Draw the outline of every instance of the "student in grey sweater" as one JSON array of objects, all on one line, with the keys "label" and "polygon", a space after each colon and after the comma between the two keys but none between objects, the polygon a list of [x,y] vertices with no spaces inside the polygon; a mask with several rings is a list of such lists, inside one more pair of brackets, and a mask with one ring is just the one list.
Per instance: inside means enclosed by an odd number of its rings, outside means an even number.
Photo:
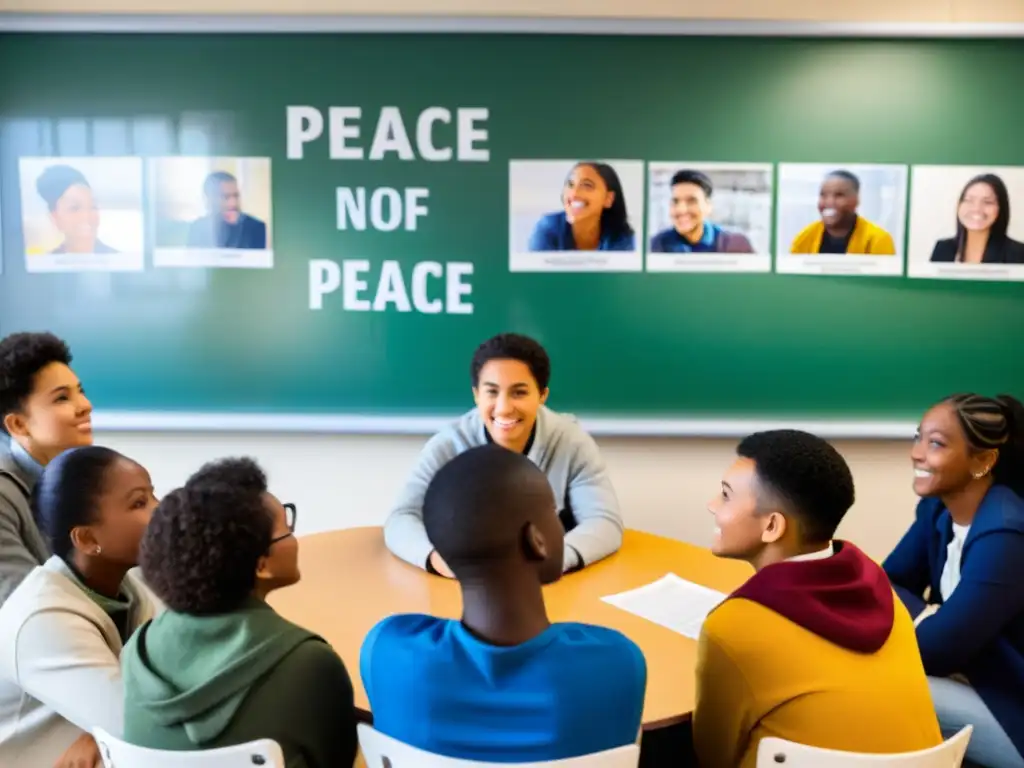
[{"label": "student in grey sweater", "polygon": [[429,482],[442,465],[467,449],[490,443],[524,454],[544,472],[554,491],[560,519],[566,531],[564,570],[574,571],[616,552],[622,543],[623,523],[616,495],[596,443],[570,415],[556,413],[546,407],[551,362],[542,346],[531,338],[515,334],[502,334],[486,341],[476,351],[471,362],[471,377],[476,408],[429,440],[384,527],[385,543],[395,555],[415,566],[451,578],[451,571],[434,549],[426,533],[423,520],[423,500]]},{"label": "student in grey sweater", "polygon": [[92,444],[91,406],[70,366],[72,355],[64,342],[49,333],[17,333],[0,340],[0,606],[27,574],[50,558],[50,550],[34,521],[30,504],[31,493],[45,465],[67,448]]}]

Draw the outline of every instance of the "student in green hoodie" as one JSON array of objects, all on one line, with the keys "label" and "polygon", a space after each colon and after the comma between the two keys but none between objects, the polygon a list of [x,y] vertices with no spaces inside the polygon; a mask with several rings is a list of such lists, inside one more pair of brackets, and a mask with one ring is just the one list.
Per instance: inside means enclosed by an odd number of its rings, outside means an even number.
[{"label": "student in green hoodie", "polygon": [[267,490],[265,473],[250,459],[230,459],[205,466],[182,487],[166,496],[157,508],[142,543],[141,564],[144,577],[168,608],[159,618],[140,628],[121,654],[125,692],[125,741],[153,749],[189,751],[218,748],[268,737],[281,745],[289,768],[336,768],[353,765],[358,746],[351,680],[342,661],[324,640],[280,617],[264,600],[271,591],[298,582],[298,543],[294,536],[295,506],[283,504]]}]

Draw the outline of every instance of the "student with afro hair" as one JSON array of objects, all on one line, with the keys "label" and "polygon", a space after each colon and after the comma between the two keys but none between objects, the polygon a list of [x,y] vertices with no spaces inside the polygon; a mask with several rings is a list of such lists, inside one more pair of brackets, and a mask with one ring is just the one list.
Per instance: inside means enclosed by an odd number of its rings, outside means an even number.
[{"label": "student with afro hair", "polygon": [[51,333],[15,333],[0,340],[0,606],[31,570],[46,561],[51,553],[33,518],[30,503],[31,493],[45,466],[66,449],[92,444],[91,405],[79,380],[71,368],[72,356],[68,346]]},{"label": "student with afro hair", "polygon": [[326,641],[280,617],[266,602],[267,594],[299,581],[298,544],[294,532],[296,510],[269,492],[264,472],[250,459],[229,459],[207,465],[159,503],[143,541],[140,564],[145,578],[167,609],[160,617],[138,629],[122,655],[125,692],[125,740],[143,747],[167,750],[193,751],[234,745],[265,738],[277,741],[288,764],[305,768],[334,768],[353,765],[357,748],[353,688],[344,664]]}]

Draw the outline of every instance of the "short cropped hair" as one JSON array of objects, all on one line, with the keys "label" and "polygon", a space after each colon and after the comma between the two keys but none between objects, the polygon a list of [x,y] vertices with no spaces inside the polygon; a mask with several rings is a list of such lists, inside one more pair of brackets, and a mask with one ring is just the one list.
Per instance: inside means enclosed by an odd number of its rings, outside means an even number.
[{"label": "short cropped hair", "polygon": [[7,432],[2,421],[7,415],[21,410],[25,400],[34,390],[36,374],[52,363],[72,364],[72,355],[66,343],[51,333],[15,333],[0,340],[0,431]]},{"label": "short cropped hair", "polygon": [[427,536],[441,557],[457,575],[461,568],[484,568],[493,563],[511,557],[521,545],[524,526],[545,514],[554,514],[554,498],[550,484],[542,471],[525,455],[488,443],[463,452],[441,467],[428,485],[423,504],[423,518]]},{"label": "short cropped hair", "polygon": [[541,392],[548,388],[551,372],[551,364],[547,353],[542,345],[530,337],[513,333],[504,333],[493,337],[482,343],[475,351],[471,363],[471,379],[473,388],[479,386],[479,377],[481,369],[489,362],[496,359],[516,360],[525,364],[533,376]]},{"label": "short cropped hair", "polygon": [[224,171],[214,171],[207,176],[204,182],[204,193],[207,198],[215,198],[220,196],[220,186],[222,183],[237,182],[237,178],[231,173]]},{"label": "short cropped hair", "polygon": [[700,187],[707,198],[711,198],[713,191],[713,185],[710,177],[700,171],[688,169],[677,171],[671,178],[671,186],[687,183],[696,185]]},{"label": "short cropped hair", "polygon": [[164,497],[155,510],[141,544],[140,565],[148,585],[171,610],[197,616],[225,613],[238,609],[255,588],[258,562],[269,550],[273,533],[273,520],[264,495],[267,490],[266,476],[254,460],[246,458],[222,460],[205,465],[181,487]]},{"label": "short cropped hair", "polygon": [[859,179],[853,172],[843,169],[837,169],[828,174],[827,178],[837,178],[845,180],[853,187],[854,191],[859,193],[861,184]]},{"label": "short cropped hair", "polygon": [[822,438],[797,430],[773,430],[753,434],[744,439],[737,448],[738,455],[753,460],[759,485],[796,518],[803,539],[809,543],[824,543],[831,539],[843,518],[855,501],[853,477],[848,465],[836,449]]}]

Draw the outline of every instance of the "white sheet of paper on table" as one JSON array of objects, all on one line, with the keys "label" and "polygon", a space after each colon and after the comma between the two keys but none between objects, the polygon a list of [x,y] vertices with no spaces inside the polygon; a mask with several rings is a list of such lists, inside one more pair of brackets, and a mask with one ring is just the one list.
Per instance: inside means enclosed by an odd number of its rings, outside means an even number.
[{"label": "white sheet of paper on table", "polygon": [[646,619],[692,639],[697,639],[704,621],[709,612],[725,598],[724,594],[669,573],[656,581],[635,589],[617,594],[603,597],[602,600],[623,610]]}]

